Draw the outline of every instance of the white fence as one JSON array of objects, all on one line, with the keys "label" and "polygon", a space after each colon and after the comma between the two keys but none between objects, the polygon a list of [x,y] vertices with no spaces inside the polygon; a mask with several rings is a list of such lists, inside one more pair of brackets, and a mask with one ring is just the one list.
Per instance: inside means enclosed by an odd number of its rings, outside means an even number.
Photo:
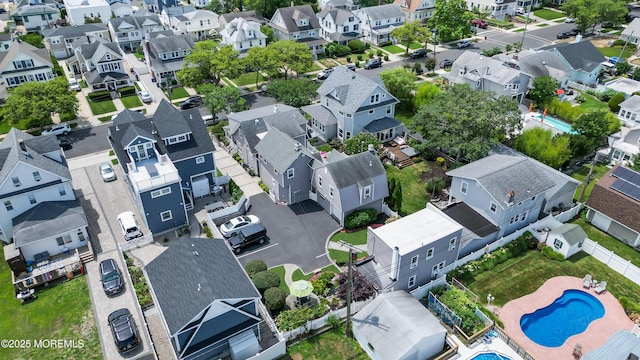
[{"label": "white fence", "polygon": [[579,213],[583,206],[583,204],[582,203],[578,203],[568,210],[558,214],[554,215],[552,215],[552,217],[562,223],[565,223],[569,221],[573,218]]},{"label": "white fence", "polygon": [[[210,227],[214,227],[223,223],[229,217],[239,213],[245,213],[248,209],[250,205],[249,199],[243,193],[243,195],[236,204],[228,207],[223,207],[218,210],[215,208],[214,204],[212,204],[205,206],[207,213],[208,222]],[[223,204],[219,205],[222,206]]]},{"label": "white fence", "polygon": [[390,209],[388,205],[385,203],[383,203],[382,206],[382,212],[388,216],[391,217],[399,217],[399,214],[396,212]]},{"label": "white fence", "polygon": [[583,245],[582,250],[589,254],[635,283],[640,285],[640,269],[629,261],[624,259],[613,252],[603,247],[596,242],[589,239],[586,239]]},{"label": "white fence", "polygon": [[154,242],[153,234],[148,234],[141,237],[130,240],[125,243],[119,243],[118,245],[120,249],[122,252],[132,250],[130,249],[138,248],[142,247],[146,245]]},{"label": "white fence", "polygon": [[443,276],[434,280],[411,291],[410,294],[416,298],[417,299],[421,299],[425,297],[429,292],[431,290],[436,287],[443,286],[445,286],[446,282],[446,278],[447,277]]}]

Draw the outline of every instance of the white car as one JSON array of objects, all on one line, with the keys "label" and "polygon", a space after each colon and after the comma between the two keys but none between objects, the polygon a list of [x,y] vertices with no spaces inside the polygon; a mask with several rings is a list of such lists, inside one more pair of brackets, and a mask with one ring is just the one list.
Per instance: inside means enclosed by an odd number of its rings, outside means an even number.
[{"label": "white car", "polygon": [[571,18],[567,18],[563,21],[566,23],[575,23],[575,19]]},{"label": "white car", "polygon": [[102,178],[104,182],[108,182],[116,180],[117,178],[116,174],[112,166],[108,163],[101,163],[99,167],[100,173]]},{"label": "white car", "polygon": [[459,49],[469,47],[471,44],[469,40],[464,40],[462,41],[457,43],[457,48]]},{"label": "white car", "polygon": [[152,98],[149,92],[145,91],[140,91],[139,90],[138,95],[140,99],[143,103],[148,103],[152,102]]},{"label": "white car", "polygon": [[72,78],[68,80],[69,84],[69,90],[74,91],[81,91],[81,87],[76,79]]},{"label": "white car", "polygon": [[69,125],[65,123],[62,123],[55,125],[49,129],[45,130],[40,134],[43,135],[57,135],[55,136],[64,135],[68,135],[71,131],[71,129]]},{"label": "white car", "polygon": [[239,216],[228,221],[220,226],[220,230],[221,234],[225,237],[230,237],[236,234],[238,230],[246,226],[251,224],[260,223],[259,217],[252,215],[247,215],[245,216]]}]

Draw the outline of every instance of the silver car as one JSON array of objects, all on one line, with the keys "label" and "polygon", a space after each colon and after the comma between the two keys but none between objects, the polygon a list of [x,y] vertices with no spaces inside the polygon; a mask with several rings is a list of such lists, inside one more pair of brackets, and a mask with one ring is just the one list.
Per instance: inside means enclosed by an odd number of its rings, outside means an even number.
[{"label": "silver car", "polygon": [[113,181],[117,179],[117,176],[113,168],[110,164],[106,163],[102,163],[99,167],[100,173],[104,182],[108,182]]}]

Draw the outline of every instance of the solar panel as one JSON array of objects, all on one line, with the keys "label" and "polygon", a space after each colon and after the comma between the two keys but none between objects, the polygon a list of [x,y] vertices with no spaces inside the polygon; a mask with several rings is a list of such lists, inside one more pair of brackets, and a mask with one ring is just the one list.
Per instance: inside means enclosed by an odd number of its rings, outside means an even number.
[{"label": "solar panel", "polygon": [[627,181],[624,179],[618,178],[610,187],[615,190],[637,201],[640,201],[640,186]]},{"label": "solar panel", "polygon": [[615,169],[612,173],[612,177],[613,176],[619,179],[622,179],[633,184],[637,186],[640,186],[640,173],[634,171],[624,167],[620,166],[619,167]]}]

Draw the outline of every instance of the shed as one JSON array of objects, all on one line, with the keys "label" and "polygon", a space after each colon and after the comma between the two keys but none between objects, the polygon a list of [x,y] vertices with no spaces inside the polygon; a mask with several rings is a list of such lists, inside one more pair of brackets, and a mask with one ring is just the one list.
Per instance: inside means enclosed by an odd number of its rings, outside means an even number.
[{"label": "shed", "polygon": [[397,292],[382,293],[353,317],[353,335],[372,360],[379,360],[428,359],[433,358],[444,349],[447,330],[432,313],[414,297],[405,291],[395,291]]},{"label": "shed", "polygon": [[564,224],[559,227],[551,231],[546,241],[546,246],[552,246],[554,250],[564,255],[565,259],[580,251],[584,242],[587,237],[587,235],[579,225],[573,224]]}]

